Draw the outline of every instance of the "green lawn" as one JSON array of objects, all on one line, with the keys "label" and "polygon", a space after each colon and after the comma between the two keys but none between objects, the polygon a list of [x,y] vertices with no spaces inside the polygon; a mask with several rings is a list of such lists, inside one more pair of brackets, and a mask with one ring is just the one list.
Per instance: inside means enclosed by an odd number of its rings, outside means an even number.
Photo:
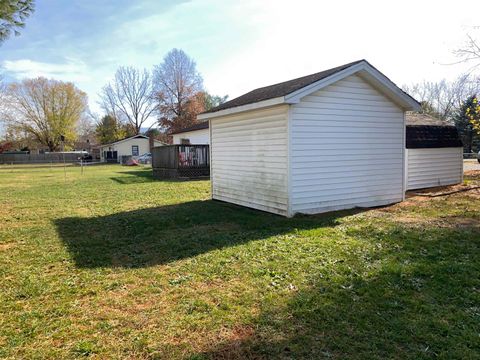
[{"label": "green lawn", "polygon": [[[65,182],[62,168],[0,169],[0,358],[31,359],[90,358],[107,359],[238,359],[253,358],[312,359],[316,358],[335,359],[467,359],[480,358],[480,190],[433,198],[415,197],[402,204],[374,210],[338,212],[320,216],[300,216],[290,219],[209,200],[210,183],[206,181],[179,182],[153,181],[147,169],[113,166],[86,167],[83,177],[78,167],[68,168]],[[469,176],[468,183],[480,183],[480,174]]]}]

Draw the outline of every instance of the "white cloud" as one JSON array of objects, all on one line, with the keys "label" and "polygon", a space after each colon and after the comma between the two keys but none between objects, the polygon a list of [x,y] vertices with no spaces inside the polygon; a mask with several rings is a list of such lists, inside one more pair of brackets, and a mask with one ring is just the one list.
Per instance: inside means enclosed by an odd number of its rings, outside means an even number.
[{"label": "white cloud", "polygon": [[431,3],[412,0],[397,3],[369,0],[365,1],[329,2],[298,0],[293,2],[267,0],[254,2],[245,7],[243,2],[239,3],[242,7],[238,17],[249,31],[255,33],[255,40],[242,47],[236,47],[228,54],[218,54],[222,59],[220,66],[208,67],[204,70],[205,83],[212,92],[236,96],[253,88],[309,74],[352,61],[365,58],[399,85],[426,80],[454,79],[470,67],[464,64],[453,66],[444,65],[455,61],[452,51],[464,41],[466,30],[479,22],[474,13],[463,11],[476,3],[472,0],[468,0],[469,5],[459,7],[447,2],[438,2],[433,9]]},{"label": "white cloud", "polygon": [[68,58],[62,63],[55,63],[39,62],[28,59],[8,60],[3,61],[2,65],[5,71],[11,76],[17,79],[40,77],[52,78],[60,80],[76,82],[87,82],[91,80],[87,65],[82,61]]}]

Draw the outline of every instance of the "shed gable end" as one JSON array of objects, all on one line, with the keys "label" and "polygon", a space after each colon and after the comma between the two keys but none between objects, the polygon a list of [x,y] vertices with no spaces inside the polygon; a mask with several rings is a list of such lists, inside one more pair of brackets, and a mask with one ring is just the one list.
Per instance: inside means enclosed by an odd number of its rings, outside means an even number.
[{"label": "shed gable end", "polygon": [[298,103],[291,106],[290,117],[290,213],[315,213],[359,206],[374,206],[397,202],[403,200],[404,176],[404,110],[359,75],[353,74],[303,98]]}]

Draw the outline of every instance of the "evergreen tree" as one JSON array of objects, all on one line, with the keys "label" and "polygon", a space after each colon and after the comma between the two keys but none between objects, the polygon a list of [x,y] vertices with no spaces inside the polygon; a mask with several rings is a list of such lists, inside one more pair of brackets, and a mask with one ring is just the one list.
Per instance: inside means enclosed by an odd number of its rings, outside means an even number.
[{"label": "evergreen tree", "polygon": [[99,122],[96,127],[95,132],[97,139],[100,144],[106,144],[114,142],[126,136],[126,130],[124,126],[114,117],[110,115],[105,115]]},{"label": "evergreen tree", "polygon": [[464,152],[468,153],[473,151],[474,152],[479,151],[480,147],[480,136],[475,130],[469,115],[471,111],[475,106],[476,96],[474,95],[469,97],[463,102],[461,106],[456,112],[453,118],[456,127],[459,134],[464,145]]},{"label": "evergreen tree", "polygon": [[19,35],[19,29],[24,27],[26,18],[32,14],[34,10],[34,0],[0,0],[0,44],[12,35]]}]

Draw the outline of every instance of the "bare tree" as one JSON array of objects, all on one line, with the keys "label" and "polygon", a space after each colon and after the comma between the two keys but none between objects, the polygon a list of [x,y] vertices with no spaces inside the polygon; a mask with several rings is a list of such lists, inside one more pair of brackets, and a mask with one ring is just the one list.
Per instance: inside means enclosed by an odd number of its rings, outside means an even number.
[{"label": "bare tree", "polygon": [[100,95],[101,99],[101,105],[108,115],[112,116],[119,120],[128,122],[132,127],[136,134],[140,133],[142,126],[152,115],[155,110],[156,106],[153,100],[153,93],[152,80],[151,76],[147,70],[141,71],[132,67],[120,67],[116,72],[113,82],[106,85],[102,90]]},{"label": "bare tree", "polygon": [[4,81],[4,77],[3,74],[0,73],[0,97],[2,93],[3,94],[4,94],[6,89],[6,85]]},{"label": "bare tree", "polygon": [[3,108],[5,105],[7,94],[7,87],[4,81],[4,78],[2,74],[0,72],[0,122]]},{"label": "bare tree", "polygon": [[469,96],[480,93],[480,81],[471,74],[460,75],[456,80],[450,82],[444,79],[438,82],[428,82],[418,83],[411,86],[406,86],[405,90],[422,103],[423,112],[433,115],[445,120],[450,120],[455,112]]},{"label": "bare tree", "polygon": [[5,135],[7,126],[6,119],[8,114],[7,107],[7,86],[5,82],[4,83],[4,78],[2,74],[0,72],[0,136],[2,137]]},{"label": "bare tree", "polygon": [[[467,40],[463,46],[453,52],[461,60],[458,62],[473,62],[473,68],[480,66],[480,39],[476,39],[471,35],[467,33]],[[476,27],[477,31],[480,27]]]},{"label": "bare tree", "polygon": [[48,147],[51,152],[60,149],[61,135],[68,142],[72,143],[77,136],[76,129],[77,124],[87,109],[87,95],[71,83],[41,78],[35,79],[26,79],[19,83],[10,84],[8,94],[8,124],[11,128],[32,136],[40,143]]},{"label": "bare tree", "polygon": [[162,63],[154,68],[154,85],[156,96],[160,125],[167,130],[176,129],[190,125],[196,121],[196,116],[199,110],[197,102],[199,101],[197,94],[203,91],[203,79],[197,70],[195,61],[186,54],[183,50],[177,49],[172,49],[164,58]]},{"label": "bare tree", "polygon": [[95,133],[95,117],[93,117],[97,115],[92,114],[88,109],[80,118],[76,126],[76,130],[78,135],[77,141],[80,145],[81,148],[85,148],[89,145],[94,143],[96,138]]}]

